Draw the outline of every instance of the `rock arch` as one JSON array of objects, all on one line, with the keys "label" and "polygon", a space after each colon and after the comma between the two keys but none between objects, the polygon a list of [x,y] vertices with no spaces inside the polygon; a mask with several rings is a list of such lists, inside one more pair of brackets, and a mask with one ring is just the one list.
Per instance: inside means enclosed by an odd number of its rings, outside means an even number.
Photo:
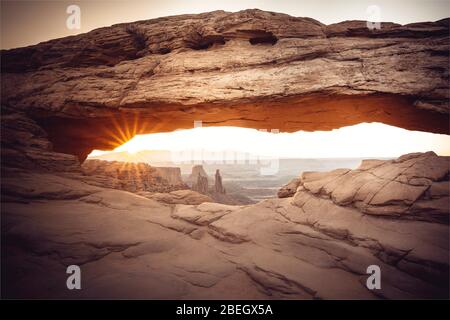
[{"label": "rock arch", "polygon": [[[426,23],[417,23],[403,26],[384,22],[380,30],[368,30],[362,20],[325,25],[315,20],[256,10],[246,10],[235,13],[219,11],[196,15],[184,15],[116,25],[76,36],[53,40],[30,47],[2,51],[2,100],[4,161],[15,164],[18,156],[28,152],[27,158],[46,157],[45,152],[57,152],[75,156],[82,161],[92,149],[111,149],[136,134],[170,131],[182,128],[192,128],[194,120],[202,120],[204,125],[226,125],[280,130],[289,132],[301,130],[328,130],[358,123],[375,121],[410,129],[449,134],[448,76],[449,56],[449,19]],[[38,139],[31,144],[36,151],[30,155],[30,139]]]}]

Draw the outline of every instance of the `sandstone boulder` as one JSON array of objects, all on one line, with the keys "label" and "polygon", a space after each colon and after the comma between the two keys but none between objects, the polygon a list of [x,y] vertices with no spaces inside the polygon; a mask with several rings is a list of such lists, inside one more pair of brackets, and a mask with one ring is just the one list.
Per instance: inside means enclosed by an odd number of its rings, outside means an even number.
[{"label": "sandstone boulder", "polygon": [[394,216],[407,219],[415,219],[448,223],[449,219],[449,197],[448,190],[450,157],[437,156],[433,151],[425,153],[415,153],[402,156],[395,160],[379,161],[364,161],[357,170],[340,169],[329,172],[305,172],[301,174],[297,190],[295,194],[285,191],[287,186],[279,190],[282,195],[294,196],[294,203],[303,206],[303,194],[307,193],[322,197],[325,196],[339,206],[354,207],[366,214]]},{"label": "sandstone boulder", "polygon": [[300,178],[294,178],[287,184],[280,188],[277,194],[278,197],[281,198],[292,197],[296,192],[298,187],[301,183],[301,182]]}]

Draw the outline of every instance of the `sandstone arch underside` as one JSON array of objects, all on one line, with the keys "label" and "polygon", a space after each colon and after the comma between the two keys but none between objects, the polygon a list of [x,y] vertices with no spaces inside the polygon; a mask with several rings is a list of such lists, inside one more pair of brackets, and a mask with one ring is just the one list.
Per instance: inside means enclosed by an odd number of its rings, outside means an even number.
[{"label": "sandstone arch underside", "polygon": [[328,26],[309,18],[297,18],[282,14],[253,10],[234,13],[219,11],[196,15],[184,15],[116,25],[76,36],[53,40],[30,47],[2,51],[2,129],[3,161],[14,164],[63,157],[56,152],[77,156],[82,161],[92,149],[111,149],[136,134],[160,132],[193,127],[193,120],[202,120],[205,126],[229,125],[285,131],[311,130],[328,130],[362,122],[380,122],[408,129],[449,134],[449,19],[403,26],[392,23],[382,23],[380,30],[368,30],[364,21],[348,21]]}]

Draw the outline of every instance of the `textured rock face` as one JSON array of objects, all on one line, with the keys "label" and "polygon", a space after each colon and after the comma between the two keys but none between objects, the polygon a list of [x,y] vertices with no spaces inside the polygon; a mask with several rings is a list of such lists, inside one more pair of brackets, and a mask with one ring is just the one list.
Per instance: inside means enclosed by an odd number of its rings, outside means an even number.
[{"label": "textured rock face", "polygon": [[179,168],[156,168],[144,163],[131,163],[110,161],[94,160],[86,160],[81,167],[84,175],[79,178],[86,183],[98,186],[123,190],[133,192],[143,191],[152,192],[169,192],[182,189],[188,189],[188,186],[183,183],[181,179],[181,173]]},{"label": "textured rock face", "polygon": [[174,191],[167,193],[159,193],[139,192],[138,194],[150,199],[163,203],[171,205],[177,204],[198,205],[205,202],[213,202],[215,201],[208,196],[192,190],[188,190],[180,190]]},{"label": "textured rock face", "polygon": [[69,154],[54,152],[51,144],[45,131],[34,121],[23,114],[16,113],[12,114],[2,114],[1,119],[1,159],[2,167],[8,167],[25,168],[37,171],[80,171],[80,164],[77,157]]},{"label": "textured rock face", "polygon": [[188,183],[192,186],[192,190],[205,195],[209,197],[212,201],[223,204],[231,205],[235,205],[248,204],[249,199],[244,196],[244,197],[232,195],[227,195],[225,188],[222,183],[222,178],[218,169],[216,171],[214,178],[214,184],[210,186],[208,176],[204,169],[202,165],[196,165],[192,167],[192,171],[188,178]]},{"label": "textured rock face", "polygon": [[187,177],[188,182],[193,183],[197,181],[198,176],[200,176],[208,178],[208,176],[202,165],[194,165],[192,168],[191,173],[188,178]]},{"label": "textured rock face", "polygon": [[220,170],[218,169],[217,168],[215,175],[214,191],[215,193],[224,194],[226,193],[225,189],[223,186],[222,182],[222,178],[220,174]]},{"label": "textured rock face", "polygon": [[296,193],[297,189],[301,182],[300,178],[294,178],[287,184],[280,188],[277,194],[279,198],[284,198],[293,196]]},{"label": "textured rock face", "polygon": [[[358,170],[342,170],[329,173],[303,173],[296,193],[290,197],[265,200],[255,205],[233,206],[207,202],[197,205],[169,204],[132,193],[89,185],[64,174],[24,172],[16,169],[3,174],[2,218],[2,253],[2,286],[4,297],[56,298],[255,299],[279,298],[302,299],[322,298],[357,299],[376,299],[449,298],[449,220],[440,219],[428,204],[448,197],[448,159],[428,153],[407,155],[393,161],[364,161]],[[349,190],[358,179],[367,178],[367,187],[382,197],[375,204],[368,200],[367,205],[384,207],[382,215],[373,213],[364,206],[351,205],[354,201],[343,201],[338,190]],[[82,266],[83,290],[66,290],[66,266],[72,264]],[[388,183],[401,180],[405,186],[424,185],[425,178],[430,181],[428,188],[415,200],[401,189],[391,190]],[[368,290],[366,286],[368,265],[378,265],[381,270],[381,290]],[[391,204],[413,206],[424,201],[428,201],[420,216],[407,210],[401,213]],[[389,195],[385,195],[378,182],[385,182]],[[339,180],[339,189],[330,188]]]},{"label": "textured rock face", "polygon": [[195,177],[196,177],[196,179],[194,183],[192,185],[192,190],[196,191],[203,194],[207,194],[209,191],[208,180],[207,176],[201,175],[203,174],[198,173]]},{"label": "textured rock face", "polygon": [[206,173],[202,165],[196,165],[192,167],[191,173],[188,177],[187,179],[187,183],[191,186],[192,190],[206,195],[208,193],[209,189],[208,175]]},{"label": "textured rock face", "polygon": [[184,185],[184,182],[182,181],[180,168],[176,167],[153,167],[160,176],[166,180],[172,185]]},{"label": "textured rock face", "polygon": [[364,160],[357,170],[339,169],[329,172],[303,172],[299,178],[295,179],[280,190],[278,194],[280,198],[294,196],[294,202],[301,207],[306,203],[311,196],[328,198],[337,205],[356,208],[363,213],[373,215],[384,215],[399,218],[433,221],[448,223],[449,217],[449,173],[450,157],[438,157],[434,152],[405,155],[395,160],[388,161],[376,160]]},{"label": "textured rock face", "polygon": [[22,112],[39,124],[47,134],[56,151],[76,155],[83,160],[92,149],[111,149],[137,133],[159,132],[192,127],[194,120],[202,120],[204,125],[228,125],[289,131],[306,130],[327,130],[364,121],[376,121],[415,130],[448,133],[449,112],[448,99],[449,37],[449,20],[401,26],[384,22],[380,30],[368,30],[363,21],[350,21],[327,26],[315,20],[256,10],[233,13],[219,11],[197,15],[184,15],[117,25],[92,31],[86,34],[49,41],[32,47],[2,51],[2,113]]}]

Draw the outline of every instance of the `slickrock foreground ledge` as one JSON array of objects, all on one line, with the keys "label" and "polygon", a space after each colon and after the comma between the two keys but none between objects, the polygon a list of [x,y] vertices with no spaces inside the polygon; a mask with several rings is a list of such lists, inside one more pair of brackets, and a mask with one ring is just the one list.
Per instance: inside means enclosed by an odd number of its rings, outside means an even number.
[{"label": "slickrock foreground ledge", "polygon": [[[160,202],[125,191],[97,187],[79,181],[77,173],[63,174],[27,172],[17,169],[4,170],[2,181],[2,271],[9,276],[2,280],[6,297],[61,298],[254,299],[281,298],[293,299],[330,298],[374,298],[448,298],[449,268],[449,236],[448,213],[440,204],[449,198],[449,157],[439,157],[432,153],[406,155],[392,161],[364,161],[357,170],[336,170],[329,173],[301,173],[295,192],[247,206],[233,206],[207,202],[196,205],[175,204],[169,201]],[[72,264],[81,265],[83,277],[83,289],[70,291],[66,287],[66,266]],[[368,265],[378,265],[381,269],[381,290],[368,290],[366,285]]]},{"label": "slickrock foreground ledge", "polygon": [[[364,21],[347,21],[327,26],[316,20],[257,10],[247,10],[234,13],[219,11],[195,15],[182,15],[116,25],[95,30],[85,34],[53,40],[29,47],[2,51],[2,113],[17,118],[25,124],[15,136],[24,144],[23,138],[39,134],[40,145],[33,147],[47,153],[46,144],[51,143],[54,151],[75,155],[82,160],[94,149],[111,149],[138,133],[160,132],[193,127],[193,120],[202,120],[204,125],[240,126],[284,131],[313,130],[327,130],[357,123],[376,121],[409,129],[449,134],[449,128],[449,19],[404,25],[382,22],[380,30],[369,30]],[[25,157],[41,160],[39,152],[29,153],[19,144],[9,143],[9,153],[28,153]]]},{"label": "slickrock foreground ledge", "polygon": [[431,221],[436,221],[449,224],[449,157],[439,157],[433,152],[404,155],[395,160],[386,161],[380,160],[364,160],[356,170],[340,169],[329,172],[303,172],[299,178],[294,179],[279,190],[278,196],[282,198],[294,196],[294,202],[301,207],[311,197],[321,197],[330,199],[336,205],[347,207],[353,207],[364,213],[374,215],[383,215],[398,218],[413,219]]}]

